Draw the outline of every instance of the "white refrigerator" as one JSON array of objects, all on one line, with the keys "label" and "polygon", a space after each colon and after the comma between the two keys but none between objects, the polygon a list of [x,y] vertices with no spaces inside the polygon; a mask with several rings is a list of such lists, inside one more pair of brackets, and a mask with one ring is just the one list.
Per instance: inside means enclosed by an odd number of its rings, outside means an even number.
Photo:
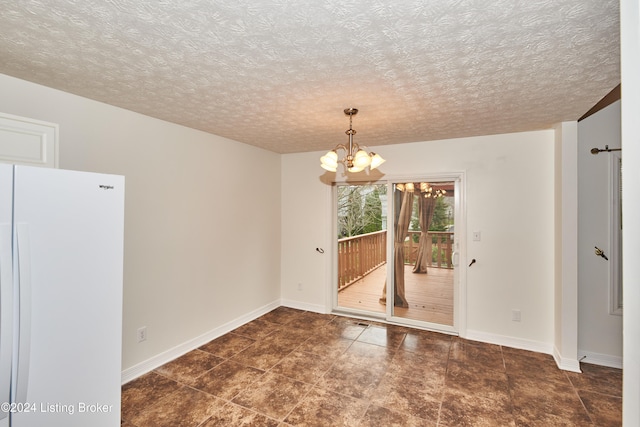
[{"label": "white refrigerator", "polygon": [[112,427],[120,425],[121,355],[124,206],[124,177],[120,176],[5,164],[0,164],[0,427]]}]

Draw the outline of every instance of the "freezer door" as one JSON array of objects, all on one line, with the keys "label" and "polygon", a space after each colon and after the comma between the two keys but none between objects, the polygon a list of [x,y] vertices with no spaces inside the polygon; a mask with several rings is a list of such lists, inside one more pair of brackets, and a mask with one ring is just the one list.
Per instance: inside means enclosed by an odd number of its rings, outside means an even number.
[{"label": "freezer door", "polygon": [[120,405],[124,186],[124,178],[119,176],[87,173],[21,166],[15,167],[14,216],[17,252],[20,259],[17,273],[21,276],[19,315],[20,322],[19,359],[14,373],[17,377],[15,398],[17,403],[27,409],[11,415],[12,427],[48,426],[53,427],[117,426],[120,421]]},{"label": "freezer door", "polygon": [[[13,166],[6,164],[0,164],[0,405],[10,402],[12,358],[13,322],[13,284],[12,259],[12,205],[13,183]],[[1,409],[5,406],[0,406],[0,427],[8,427],[9,412]]]}]

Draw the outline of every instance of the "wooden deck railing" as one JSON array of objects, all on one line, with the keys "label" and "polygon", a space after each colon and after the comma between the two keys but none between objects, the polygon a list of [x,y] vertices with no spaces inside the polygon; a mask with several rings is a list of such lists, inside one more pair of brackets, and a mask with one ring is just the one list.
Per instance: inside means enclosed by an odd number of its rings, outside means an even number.
[{"label": "wooden deck railing", "polygon": [[386,262],[386,242],[387,232],[385,230],[371,233],[370,233],[338,240],[338,289],[342,289],[363,277],[367,274]]},{"label": "wooden deck railing", "polygon": [[[427,247],[427,257],[430,261],[428,266],[432,267],[447,268],[453,268],[452,261],[453,232],[445,232],[429,231],[428,235],[431,239],[432,244]],[[409,264],[414,265],[416,261],[420,231],[409,231],[409,237],[405,242],[405,264]]]},{"label": "wooden deck railing", "polygon": [[[387,231],[383,230],[378,232],[370,233],[338,240],[338,290],[342,289],[362,278],[386,262]],[[429,232],[432,243],[428,248],[427,256],[430,261],[428,267],[453,268],[451,263],[453,236],[453,232]],[[416,261],[420,231],[409,231],[409,236],[405,241],[405,264],[413,265]]]}]

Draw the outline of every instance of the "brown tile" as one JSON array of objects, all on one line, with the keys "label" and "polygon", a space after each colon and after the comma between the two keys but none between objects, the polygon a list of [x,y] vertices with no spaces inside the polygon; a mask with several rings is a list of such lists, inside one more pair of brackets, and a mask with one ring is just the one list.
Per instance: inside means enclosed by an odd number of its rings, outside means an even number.
[{"label": "brown tile", "polygon": [[452,341],[449,356],[450,360],[454,360],[462,363],[471,369],[493,370],[498,371],[505,372],[504,362],[501,347],[497,345],[482,343],[461,339],[456,337]]},{"label": "brown tile", "polygon": [[513,405],[513,412],[518,425],[557,425],[555,424],[541,424],[545,422],[566,422],[581,425],[589,424],[590,420],[584,407],[575,390],[567,379],[564,383],[555,381],[545,381],[538,378],[515,377],[509,376],[509,384]]},{"label": "brown tile", "polygon": [[233,361],[226,361],[207,372],[195,381],[193,387],[211,394],[226,400],[230,400],[238,394],[249,387],[260,377],[264,374],[264,371],[237,363]]},{"label": "brown tile", "polygon": [[382,379],[378,387],[373,393],[371,397],[371,403],[389,409],[404,413],[436,423],[438,419],[438,414],[444,388],[443,382],[436,378],[421,378],[416,376],[408,377],[402,377],[387,374]]},{"label": "brown tile", "polygon": [[122,386],[121,406],[122,419],[128,421],[141,411],[155,403],[160,399],[180,389],[181,386],[175,381],[164,377],[154,372],[150,372]]},{"label": "brown tile", "polygon": [[474,365],[469,366],[464,363],[450,360],[448,364],[445,383],[448,389],[457,391],[465,394],[481,396],[486,399],[490,399],[498,401],[501,403],[508,403],[511,399],[508,380],[506,373],[478,368]]},{"label": "brown tile", "polygon": [[395,355],[395,350],[391,348],[355,341],[337,360],[347,360],[350,362],[366,366],[368,365],[380,367],[387,367]]},{"label": "brown tile", "polygon": [[407,333],[399,348],[400,350],[416,352],[429,355],[432,357],[448,358],[452,337],[448,335],[432,332],[415,330]]},{"label": "brown tile", "polygon": [[374,405],[371,405],[368,409],[358,427],[435,427],[436,423],[430,421],[415,417],[403,412],[398,412],[385,408]]},{"label": "brown tile", "polygon": [[456,427],[463,427],[467,426],[471,427],[516,426],[511,406],[509,401],[496,401],[492,399],[487,399],[482,396],[462,393],[448,389],[445,393],[442,403],[439,422],[439,426]]},{"label": "brown tile", "polygon": [[231,426],[254,427],[278,427],[281,423],[264,415],[255,412],[232,403],[227,403],[226,405],[215,408],[210,419],[200,427],[227,427]]},{"label": "brown tile", "polygon": [[363,416],[368,405],[367,402],[322,389],[314,388],[307,395],[286,418],[285,422],[291,425],[312,427],[341,426],[347,427],[360,425],[359,423]]},{"label": "brown tile", "polygon": [[305,311],[301,314],[291,326],[309,331],[313,331],[314,329],[321,328],[325,326],[333,320],[336,316],[327,314],[323,314]]},{"label": "brown tile", "polygon": [[200,350],[206,351],[223,358],[230,358],[242,351],[254,343],[257,340],[233,333],[228,333],[200,347]]},{"label": "brown tile", "polygon": [[577,389],[590,391],[613,396],[622,397],[622,370],[619,369],[583,363],[581,366],[582,373],[565,372],[571,382]]},{"label": "brown tile", "polygon": [[192,384],[194,380],[206,372],[225,360],[207,352],[199,350],[194,350],[154,370],[158,373],[180,382],[188,384]]},{"label": "brown tile", "polygon": [[264,370],[267,370],[271,368],[293,351],[293,348],[285,342],[265,340],[267,339],[258,341],[232,358],[232,360],[245,365]]},{"label": "brown tile", "polygon": [[258,318],[239,327],[234,330],[233,329],[233,333],[254,339],[261,339],[278,330],[283,327],[281,325],[267,321],[261,318]]},{"label": "brown tile", "polygon": [[195,427],[199,425],[211,416],[217,406],[223,406],[225,402],[206,393],[184,386],[179,390],[165,397],[149,408],[137,414],[131,421],[135,425],[140,426],[169,427]]},{"label": "brown tile", "polygon": [[323,326],[319,332],[323,334],[332,334],[346,339],[355,340],[367,328],[367,324],[355,319],[348,318],[337,316],[329,323]]},{"label": "brown tile", "polygon": [[398,376],[410,377],[415,376],[423,378],[438,378],[443,384],[445,376],[447,364],[447,358],[441,357],[433,357],[428,354],[422,354],[417,352],[403,351],[398,351],[394,356],[388,368],[388,372]]},{"label": "brown tile", "polygon": [[282,306],[281,306],[262,316],[261,315],[261,319],[269,322],[281,325],[287,325],[294,321],[298,319],[304,311]]},{"label": "brown tile", "polygon": [[593,426],[593,425],[588,418],[572,419],[567,418],[553,414],[540,412],[534,410],[530,411],[520,411],[514,410],[514,418],[518,427],[568,427],[580,427]]},{"label": "brown tile", "polygon": [[333,333],[317,333],[319,334],[314,334],[299,346],[296,350],[314,354],[321,357],[326,357],[336,359],[341,355],[353,344],[352,340],[343,338]]},{"label": "brown tile", "polygon": [[300,381],[312,384],[316,383],[321,376],[335,363],[335,359],[324,357],[319,357],[310,353],[299,351],[294,351],[283,359],[270,370],[273,372]]},{"label": "brown tile", "polygon": [[233,399],[233,402],[244,407],[261,413],[281,421],[292,410],[311,388],[309,384],[303,383],[274,373],[268,372],[252,384],[250,388],[241,393]]},{"label": "brown tile", "polygon": [[370,326],[361,333],[357,340],[357,341],[386,347],[395,350],[399,347],[406,335],[405,331],[390,327]]},{"label": "brown tile", "polygon": [[293,349],[305,341],[310,337],[310,333],[302,329],[287,327],[275,332],[260,340],[260,342],[269,343],[279,346],[285,346]]},{"label": "brown tile", "polygon": [[603,427],[618,427],[622,425],[622,397],[605,395],[589,391],[580,390],[579,395],[591,419],[595,425]]},{"label": "brown tile", "polygon": [[367,399],[373,394],[383,376],[385,371],[384,367],[377,366],[368,364],[356,363],[349,361],[342,361],[334,364],[317,383],[316,386],[326,390],[350,396],[359,399]]},{"label": "brown tile", "polygon": [[[331,315],[326,315],[281,307],[127,384],[122,387],[122,427],[167,425],[295,427],[304,425],[419,426],[435,426],[436,404],[440,405],[438,426],[497,425],[542,426],[621,425],[622,371],[586,364],[582,365],[583,373],[562,372],[549,355],[471,341],[439,333]],[[181,382],[193,384],[186,387]]]},{"label": "brown tile", "polygon": [[568,380],[564,372],[558,368],[552,356],[545,354],[507,348],[503,347],[503,354],[505,365],[505,370],[510,377],[515,376],[526,378],[531,378],[546,381],[555,381],[565,384]]}]

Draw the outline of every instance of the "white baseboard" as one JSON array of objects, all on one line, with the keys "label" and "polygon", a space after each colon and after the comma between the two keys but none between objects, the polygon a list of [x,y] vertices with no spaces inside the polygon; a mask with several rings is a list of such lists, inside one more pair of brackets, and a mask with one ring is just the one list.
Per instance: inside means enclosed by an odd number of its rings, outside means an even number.
[{"label": "white baseboard", "polygon": [[155,356],[122,371],[121,376],[121,384],[125,384],[130,381],[163,365],[209,342],[273,310],[281,305],[279,300],[278,300],[257,309],[245,315],[241,316],[210,331],[163,352]]},{"label": "white baseboard", "polygon": [[302,302],[293,300],[289,300],[283,299],[281,301],[281,305],[287,307],[307,311],[323,314],[329,314],[329,313],[324,305],[312,304]]},{"label": "white baseboard", "polygon": [[556,347],[554,347],[553,356],[556,363],[559,368],[563,370],[574,372],[581,373],[580,364],[578,359],[576,357],[575,359],[563,357],[562,356],[559,351]]},{"label": "white baseboard", "polygon": [[467,329],[465,336],[463,338],[498,345],[541,353],[552,355],[553,353],[553,345],[536,341],[513,337],[472,330]]},{"label": "white baseboard", "polygon": [[623,367],[623,358],[620,356],[615,356],[590,352],[582,350],[578,350],[578,355],[581,362],[603,366],[608,367],[622,369]]},{"label": "white baseboard", "polygon": [[578,359],[562,358],[559,353],[552,344],[525,339],[488,333],[480,331],[467,330],[466,336],[463,338],[514,348],[551,355],[554,359],[559,369],[575,372],[581,372]]}]

